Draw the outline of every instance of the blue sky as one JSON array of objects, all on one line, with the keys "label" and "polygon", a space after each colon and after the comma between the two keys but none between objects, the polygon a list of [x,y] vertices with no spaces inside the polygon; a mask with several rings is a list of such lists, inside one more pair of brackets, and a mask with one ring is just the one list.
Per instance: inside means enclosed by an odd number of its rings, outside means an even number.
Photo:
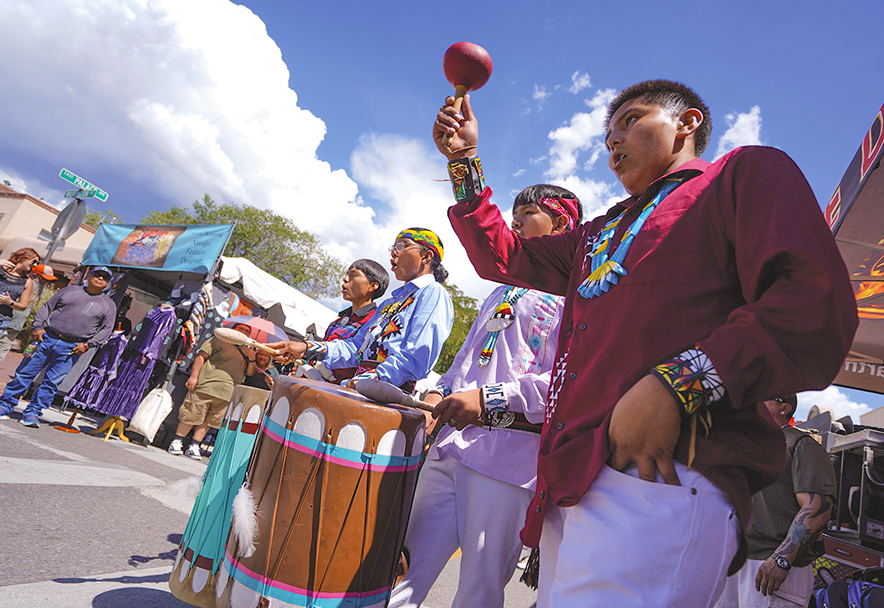
[{"label": "blue sky", "polygon": [[[450,89],[440,68],[444,51],[451,44],[465,39],[485,46],[495,63],[489,84],[472,96],[480,122],[479,152],[498,203],[506,209],[519,189],[537,182],[561,183],[578,193],[590,217],[623,195],[600,150],[603,106],[617,90],[641,80],[660,77],[683,81],[695,88],[710,105],[714,127],[707,161],[736,145],[759,143],[784,149],[803,170],[822,205],[829,198],[884,99],[884,82],[878,74],[884,4],[869,0],[848,3],[806,2],[797,11],[787,2],[673,3],[482,2],[449,4],[398,1],[322,3],[253,0],[240,5],[224,0],[5,0],[0,6],[4,35],[0,41],[0,179],[58,206],[68,185],[57,176],[63,166],[109,192],[108,206],[125,221],[134,222],[147,212],[193,201],[207,192],[217,200],[272,208],[319,235],[328,250],[346,260],[361,256],[387,261],[386,247],[401,227],[424,224],[441,232],[452,281],[477,298],[486,295],[490,286],[476,278],[447,223],[445,212],[450,200],[443,160],[429,139],[433,116]],[[802,396],[800,413],[813,403],[834,404],[837,413],[857,415],[884,398],[830,389],[827,394]]]}]

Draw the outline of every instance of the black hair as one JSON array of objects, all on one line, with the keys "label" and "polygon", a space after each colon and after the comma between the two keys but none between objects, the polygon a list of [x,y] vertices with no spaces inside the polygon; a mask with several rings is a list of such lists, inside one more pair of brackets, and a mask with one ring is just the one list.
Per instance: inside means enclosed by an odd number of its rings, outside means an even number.
[{"label": "black hair", "polygon": [[[577,201],[577,215],[575,226],[581,224],[583,219],[583,209],[582,204],[577,196],[569,190],[558,186],[546,184],[535,184],[524,189],[517,195],[513,204],[512,211],[514,212],[520,207],[531,204],[537,204],[538,201],[545,198],[573,199]],[[551,215],[545,207],[543,210],[549,215]]]},{"label": "black hair", "polygon": [[[422,252],[429,251],[432,253],[433,257],[431,264],[431,269],[436,281],[443,284],[449,275],[448,271],[442,266],[440,256],[424,244],[416,241],[418,245],[420,245]],[[444,246],[441,240],[435,232],[427,228],[417,227],[411,227],[406,230],[413,231],[418,231],[433,232],[439,240],[440,247],[444,249]]]},{"label": "black hair", "polygon": [[364,273],[369,282],[373,282],[378,284],[378,288],[372,291],[370,298],[374,300],[384,295],[389,284],[389,276],[385,268],[380,264],[370,259],[358,259],[351,264],[349,269],[357,269]]},{"label": "black hair", "polygon": [[609,104],[604,124],[606,130],[612,117],[621,106],[628,101],[638,98],[644,103],[661,106],[673,116],[677,116],[690,109],[697,109],[703,114],[703,120],[695,133],[695,156],[700,157],[709,144],[712,127],[711,115],[707,106],[696,92],[682,83],[661,79],[645,81],[631,86],[621,91]]}]

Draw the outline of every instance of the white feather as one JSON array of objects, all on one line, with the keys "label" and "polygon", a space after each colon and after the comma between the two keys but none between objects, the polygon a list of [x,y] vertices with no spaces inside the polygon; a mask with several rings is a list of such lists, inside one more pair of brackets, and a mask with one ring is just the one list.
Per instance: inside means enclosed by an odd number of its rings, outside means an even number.
[{"label": "white feather", "polygon": [[232,506],[232,529],[237,540],[238,548],[237,552],[239,557],[247,558],[252,556],[255,551],[258,534],[257,505],[252,492],[247,482],[242,485],[234,500]]}]

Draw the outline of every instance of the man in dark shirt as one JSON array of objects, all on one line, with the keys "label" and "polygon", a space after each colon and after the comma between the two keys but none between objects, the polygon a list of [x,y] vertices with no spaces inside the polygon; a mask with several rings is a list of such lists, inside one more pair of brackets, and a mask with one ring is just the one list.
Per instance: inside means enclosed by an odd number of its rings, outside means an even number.
[{"label": "man in dark shirt", "polygon": [[826,451],[812,436],[789,425],[797,405],[797,398],[794,394],[784,398],[766,401],[764,405],[784,431],[787,449],[786,468],[778,481],[753,496],[753,510],[747,535],[749,560],[738,573],[728,579],[725,591],[715,608],[750,608],[774,606],[802,608],[808,605],[814,582],[812,544],[818,540],[831,513],[836,487],[835,471]]},{"label": "man in dark shirt", "polygon": [[32,328],[32,336],[41,343],[28,363],[17,372],[0,397],[0,420],[7,419],[18,404],[19,399],[42,369],[46,368],[43,380],[24,412],[20,421],[26,427],[39,428],[39,416],[43,409],[50,405],[58,389],[58,383],[71,369],[76,358],[90,348],[98,347],[109,338],[113,331],[116,309],[112,300],[103,294],[112,276],[109,269],[102,266],[92,270],[85,286],[74,285],[64,288],[53,296],[38,310]]}]

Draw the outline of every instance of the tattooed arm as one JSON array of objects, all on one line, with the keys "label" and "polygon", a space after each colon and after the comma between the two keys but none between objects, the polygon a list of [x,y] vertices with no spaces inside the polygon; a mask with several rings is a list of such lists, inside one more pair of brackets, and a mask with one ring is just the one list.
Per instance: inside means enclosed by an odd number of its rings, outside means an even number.
[{"label": "tattooed arm", "polygon": [[[798,492],[796,497],[801,508],[792,521],[788,534],[775,553],[785,558],[791,564],[798,555],[811,543],[817,539],[830,516],[833,503],[833,497],[828,495],[802,492]],[[788,571],[777,566],[772,557],[768,557],[760,567],[756,576],[756,589],[766,596],[771,595],[778,590],[787,577]]]}]

